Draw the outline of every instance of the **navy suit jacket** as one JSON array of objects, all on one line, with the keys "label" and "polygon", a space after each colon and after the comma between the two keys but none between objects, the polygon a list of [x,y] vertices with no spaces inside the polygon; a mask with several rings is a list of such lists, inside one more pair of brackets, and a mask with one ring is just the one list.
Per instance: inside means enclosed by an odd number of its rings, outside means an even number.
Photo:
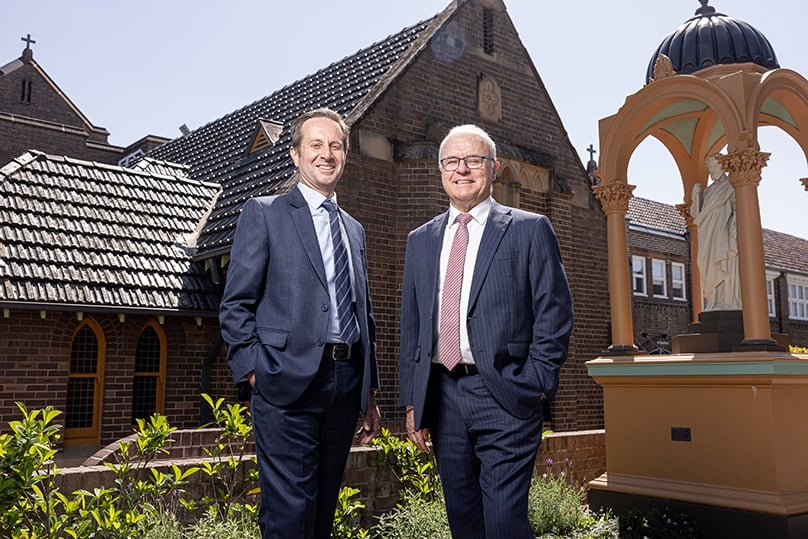
[{"label": "navy suit jacket", "polygon": [[[309,206],[298,188],[293,188],[289,193],[277,196],[253,198],[246,202],[240,215],[233,243],[225,288],[220,308],[220,324],[223,338],[228,345],[229,363],[235,382],[244,380],[251,371],[255,371],[255,383],[270,402],[278,406],[288,405],[301,396],[317,372],[322,359],[329,321],[329,298],[324,266]],[[361,335],[360,342],[364,367],[361,408],[366,413],[369,388],[379,388],[375,338],[376,331],[368,287],[364,229],[356,220],[340,210],[349,241],[355,283],[356,313]]]},{"label": "navy suit jacket", "polygon": [[[545,216],[507,207],[494,202],[484,229],[472,278],[466,323],[472,354],[481,376],[494,397],[508,413],[521,418],[527,418],[540,407],[542,396],[551,397],[557,389],[560,366],[566,358],[573,321],[572,300],[556,237],[550,222]],[[436,338],[440,254],[448,215],[447,211],[413,231],[408,235],[402,291],[400,366],[400,405],[414,407],[416,429],[430,425],[422,425],[433,350]]]}]

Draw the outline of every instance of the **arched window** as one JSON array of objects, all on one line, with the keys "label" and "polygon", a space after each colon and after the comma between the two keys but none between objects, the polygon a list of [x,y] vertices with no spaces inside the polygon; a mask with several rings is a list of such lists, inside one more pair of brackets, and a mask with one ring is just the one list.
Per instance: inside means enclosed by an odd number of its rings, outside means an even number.
[{"label": "arched window", "polygon": [[132,405],[132,424],[138,419],[146,419],[155,412],[162,413],[163,407],[166,349],[165,336],[159,325],[151,320],[144,328],[138,338],[135,356]]},{"label": "arched window", "polygon": [[68,377],[67,399],[65,417],[65,445],[98,443],[100,439],[101,405],[103,386],[103,375],[105,343],[101,329],[94,321],[88,319],[82,322],[77,328],[71,343],[71,352]]}]

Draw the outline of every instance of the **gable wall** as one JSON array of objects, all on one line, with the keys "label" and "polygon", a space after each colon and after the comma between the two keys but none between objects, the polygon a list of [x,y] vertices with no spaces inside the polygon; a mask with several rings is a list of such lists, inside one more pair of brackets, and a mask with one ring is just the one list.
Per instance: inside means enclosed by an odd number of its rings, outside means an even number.
[{"label": "gable wall", "polygon": [[[104,131],[88,132],[85,122],[32,64],[26,64],[0,77],[0,166],[31,148],[55,155],[65,155],[76,158],[115,164],[121,156],[121,149],[113,146],[107,146],[107,136]],[[23,103],[21,99],[23,80],[31,80],[31,103]],[[107,147],[106,149],[87,147],[88,141]]]},{"label": "gable wall", "polygon": [[[462,5],[455,20],[464,27],[469,43],[463,56],[450,63],[442,61],[427,48],[354,128],[380,134],[400,145],[424,145],[427,149],[424,156],[394,163],[355,155],[340,188],[340,202],[363,223],[368,233],[368,250],[372,293],[379,326],[379,354],[384,388],[380,402],[385,420],[401,415],[397,408],[398,324],[401,279],[407,232],[445,210],[447,206],[436,162],[437,146],[446,128],[463,123],[476,123],[491,133],[495,140],[546,154],[555,160],[554,174],[564,179],[578,193],[583,193],[584,204],[573,204],[571,194],[522,190],[520,207],[548,214],[556,229],[576,302],[576,324],[569,358],[562,371],[561,389],[553,403],[553,430],[591,429],[603,426],[601,389],[587,376],[584,362],[595,358],[608,344],[608,298],[606,278],[605,217],[589,196],[588,180],[555,112],[506,14],[496,13],[495,56],[484,55],[481,48],[482,7],[472,1]],[[502,89],[503,114],[500,123],[481,120],[478,110],[477,79],[481,72],[496,79]],[[348,176],[361,170],[360,180]]]}]

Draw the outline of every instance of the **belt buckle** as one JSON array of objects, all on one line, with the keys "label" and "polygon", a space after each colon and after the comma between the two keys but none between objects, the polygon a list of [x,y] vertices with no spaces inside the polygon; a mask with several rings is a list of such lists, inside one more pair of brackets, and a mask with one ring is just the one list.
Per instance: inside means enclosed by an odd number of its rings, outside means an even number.
[{"label": "belt buckle", "polygon": [[351,348],[346,344],[338,343],[331,345],[331,359],[335,361],[348,360],[351,358]]}]

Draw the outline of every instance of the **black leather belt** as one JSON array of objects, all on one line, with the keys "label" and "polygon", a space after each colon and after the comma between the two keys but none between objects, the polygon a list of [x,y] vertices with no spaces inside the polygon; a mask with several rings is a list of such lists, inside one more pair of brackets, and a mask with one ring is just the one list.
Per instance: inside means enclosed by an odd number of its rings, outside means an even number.
[{"label": "black leather belt", "polygon": [[479,374],[477,366],[473,364],[467,364],[461,363],[457,365],[450,371],[442,364],[438,363],[433,363],[432,368],[443,374],[446,374],[456,378],[467,376],[471,376]]},{"label": "black leather belt", "polygon": [[341,361],[350,360],[352,356],[352,348],[346,344],[342,343],[326,343],[324,348],[323,357],[324,359],[328,359],[336,361]]}]

